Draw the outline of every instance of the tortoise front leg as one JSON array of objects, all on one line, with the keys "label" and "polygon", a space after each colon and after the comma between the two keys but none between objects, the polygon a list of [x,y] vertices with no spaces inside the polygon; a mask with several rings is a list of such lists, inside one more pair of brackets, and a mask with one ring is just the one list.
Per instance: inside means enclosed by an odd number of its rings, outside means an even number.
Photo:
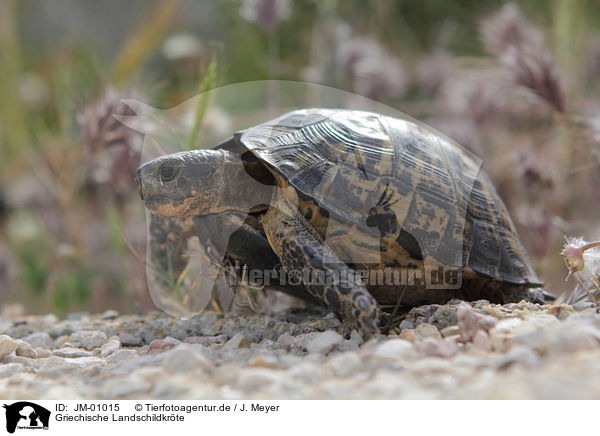
[{"label": "tortoise front leg", "polygon": [[[358,328],[365,339],[379,333],[378,323],[380,313],[376,301],[353,270],[339,260],[337,256],[310,226],[302,215],[286,200],[279,196],[263,218],[263,227],[271,246],[280,259],[283,267],[288,275],[299,276],[306,291],[338,315],[342,321]],[[324,283],[311,280],[320,273],[322,277],[334,277],[336,281],[328,280]]]}]

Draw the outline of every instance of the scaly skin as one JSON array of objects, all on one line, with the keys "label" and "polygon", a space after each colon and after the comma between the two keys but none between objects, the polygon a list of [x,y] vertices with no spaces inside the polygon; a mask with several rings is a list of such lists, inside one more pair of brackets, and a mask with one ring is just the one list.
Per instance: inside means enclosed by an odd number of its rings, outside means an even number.
[{"label": "scaly skin", "polygon": [[[365,340],[379,333],[378,327],[380,311],[375,300],[360,279],[356,278],[353,270],[339,260],[337,256],[324,242],[292,204],[281,192],[276,193],[271,207],[262,219],[264,229],[271,246],[280,259],[283,267],[288,273],[292,271],[302,272],[307,270],[312,273],[319,271],[326,277],[332,275],[339,278],[337,282],[318,284],[311,281],[301,283],[307,291],[320,302],[336,313],[348,328],[357,328]],[[355,280],[345,280],[349,277]],[[308,277],[314,277],[313,273]]]}]

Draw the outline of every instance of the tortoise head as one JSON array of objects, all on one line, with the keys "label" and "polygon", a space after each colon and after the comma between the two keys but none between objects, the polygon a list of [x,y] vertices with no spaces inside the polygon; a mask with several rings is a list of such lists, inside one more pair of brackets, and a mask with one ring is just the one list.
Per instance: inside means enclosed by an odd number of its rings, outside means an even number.
[{"label": "tortoise head", "polygon": [[140,194],[147,208],[159,215],[181,217],[193,215],[205,215],[227,211],[236,211],[246,213],[252,210],[261,210],[271,199],[273,181],[270,174],[259,160],[251,158],[250,152],[244,157],[229,151],[212,149],[182,152],[160,157],[146,163],[137,170],[136,179]]},{"label": "tortoise head", "polygon": [[137,171],[136,180],[140,194],[145,203],[146,207],[155,213],[166,216],[176,216],[203,215],[217,212],[216,208],[225,183],[223,171],[228,152],[220,150],[194,150],[159,157],[142,165]]}]

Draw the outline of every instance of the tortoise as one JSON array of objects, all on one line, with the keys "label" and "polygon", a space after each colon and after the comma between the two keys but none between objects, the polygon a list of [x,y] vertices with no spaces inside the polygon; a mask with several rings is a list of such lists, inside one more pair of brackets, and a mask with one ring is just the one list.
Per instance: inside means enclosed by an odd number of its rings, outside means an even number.
[{"label": "tortoise", "polygon": [[[401,303],[404,307],[445,302],[455,298],[470,300],[483,299],[498,303],[516,302],[522,299],[542,303],[553,297],[543,290],[505,206],[478,161],[463,148],[421,123],[364,111],[314,108],[293,111],[267,122],[240,132],[211,149],[199,149],[159,157],[139,167],[136,177],[142,199],[153,214],[150,232],[159,247],[180,253],[185,240],[193,235],[215,240],[228,257],[258,270],[282,269],[297,279],[278,282],[274,288],[313,300],[335,312],[346,326],[357,328],[366,339],[380,332],[380,306]],[[439,270],[446,281],[440,285],[427,278]],[[389,272],[401,281],[380,280]]]}]

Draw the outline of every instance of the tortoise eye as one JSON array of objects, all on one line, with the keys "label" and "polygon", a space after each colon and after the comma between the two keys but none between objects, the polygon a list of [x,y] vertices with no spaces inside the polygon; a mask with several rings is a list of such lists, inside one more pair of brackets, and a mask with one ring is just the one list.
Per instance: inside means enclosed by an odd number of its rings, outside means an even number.
[{"label": "tortoise eye", "polygon": [[170,164],[163,164],[160,169],[160,176],[161,182],[168,182],[174,179],[178,172],[178,168],[177,167]]}]

